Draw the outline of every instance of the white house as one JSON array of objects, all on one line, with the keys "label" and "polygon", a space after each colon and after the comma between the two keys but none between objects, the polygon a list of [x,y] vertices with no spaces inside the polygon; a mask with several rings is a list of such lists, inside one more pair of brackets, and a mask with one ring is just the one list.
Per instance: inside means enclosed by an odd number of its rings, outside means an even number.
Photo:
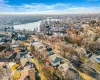
[{"label": "white house", "polygon": [[66,72],[69,68],[69,63],[63,63],[65,64],[61,64],[58,68],[60,72],[61,71],[63,74],[64,76]]},{"label": "white house", "polygon": [[48,57],[50,64],[51,62],[51,65],[55,67],[56,66],[60,65],[60,63],[63,59],[59,56],[55,54],[50,56],[49,55],[49,59]]},{"label": "white house", "polygon": [[13,43],[12,43],[11,47],[14,47],[12,48],[17,47],[18,47],[20,43],[19,42],[15,42]]},{"label": "white house", "polygon": [[100,54],[99,56],[95,55],[92,55],[89,60],[93,60],[98,63],[100,63]]}]

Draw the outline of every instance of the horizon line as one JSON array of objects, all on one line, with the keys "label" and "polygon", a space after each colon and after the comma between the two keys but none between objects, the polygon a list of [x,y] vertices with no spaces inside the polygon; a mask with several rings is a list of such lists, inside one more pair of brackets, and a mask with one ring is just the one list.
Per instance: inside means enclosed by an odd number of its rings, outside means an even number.
[{"label": "horizon line", "polygon": [[17,14],[21,15],[19,14],[27,15],[27,14],[40,15],[64,15],[69,14],[67,15],[74,14],[100,14],[100,13],[94,13],[96,12],[92,13],[62,13],[54,14],[42,13],[36,13],[24,12],[0,12],[0,16],[2,14],[13,14],[11,15],[16,14],[17,16]]}]

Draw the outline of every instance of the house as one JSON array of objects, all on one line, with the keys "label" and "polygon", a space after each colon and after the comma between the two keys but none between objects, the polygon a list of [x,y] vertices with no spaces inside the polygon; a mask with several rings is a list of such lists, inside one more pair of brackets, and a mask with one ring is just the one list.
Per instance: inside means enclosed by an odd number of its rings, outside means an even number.
[{"label": "house", "polygon": [[16,38],[15,40],[27,40],[27,36],[23,35],[21,35],[19,34]]},{"label": "house", "polygon": [[12,40],[10,36],[4,36],[2,39],[3,42],[7,42]]},{"label": "house", "polygon": [[100,38],[98,38],[97,41],[98,42],[100,43]]},{"label": "house", "polygon": [[37,49],[40,44],[40,42],[38,41],[32,41],[31,44],[32,45],[36,47]]},{"label": "house", "polygon": [[37,74],[34,68],[30,70],[28,70],[28,76],[26,76],[24,80],[41,80],[39,74],[38,76],[38,72]]},{"label": "house", "polygon": [[26,50],[22,49],[17,53],[16,59],[17,57],[17,59],[24,58],[25,58],[26,53],[27,54]]},{"label": "house", "polygon": [[6,32],[11,32],[14,28],[7,26],[5,26],[3,30]]},{"label": "house", "polygon": [[93,38],[96,36],[96,33],[92,32],[94,31],[88,30],[87,36]]},{"label": "house", "polygon": [[9,58],[9,60],[12,60],[16,58],[17,54],[16,52],[12,54]]},{"label": "house", "polygon": [[19,42],[16,42],[12,43],[11,47],[13,47],[14,48],[19,46],[21,44]]},{"label": "house", "polygon": [[27,58],[33,58],[33,54],[32,56],[31,52],[29,52],[24,56]]},{"label": "house", "polygon": [[0,31],[0,37],[4,37],[5,36],[3,32],[2,34]]},{"label": "house", "polygon": [[52,49],[53,48],[47,48],[48,54],[48,55],[52,55],[53,54]]},{"label": "house", "polygon": [[48,54],[48,52],[45,47],[44,45],[40,45],[37,49],[38,49],[39,53],[40,54],[42,58],[47,58]]},{"label": "house", "polygon": [[69,63],[65,63],[60,65],[59,64],[58,70],[59,68],[59,72],[60,70],[64,76],[67,70],[68,70],[70,66],[69,67]]},{"label": "house", "polygon": [[0,41],[1,43],[2,39],[0,36]]},{"label": "house", "polygon": [[48,60],[52,66],[56,67],[56,66],[60,65],[60,64],[63,59],[59,56],[55,54],[54,54],[50,56],[49,55]]},{"label": "house", "polygon": [[83,55],[87,54],[86,49],[81,47],[77,47],[79,48],[75,48],[75,52],[76,50],[80,56],[85,56]]},{"label": "house", "polygon": [[100,54],[99,56],[95,55],[92,55],[89,60],[95,61],[95,62],[100,64]]},{"label": "house", "polygon": [[68,68],[65,74],[65,79],[68,80],[85,80],[82,78],[80,79],[80,75],[79,74],[77,70],[76,72],[76,70],[72,68]]},{"label": "house", "polygon": [[6,42],[0,42],[0,45],[2,45]]},{"label": "house", "polygon": [[91,54],[91,52],[92,51],[86,50],[86,54]]},{"label": "house", "polygon": [[45,42],[45,43],[42,44],[46,47],[50,47],[50,44]]},{"label": "house", "polygon": [[32,63],[32,59],[30,58],[22,58],[24,59],[20,59],[20,62],[23,67],[29,62],[30,63]]},{"label": "house", "polygon": [[28,75],[30,76],[30,80],[36,80],[35,75],[36,77],[35,73],[35,69],[32,69],[28,71]]},{"label": "house", "polygon": [[29,66],[33,63],[29,61],[27,61],[24,66],[24,67]]},{"label": "house", "polygon": [[2,51],[1,53],[0,51],[0,56],[1,58],[5,58],[5,59],[10,57],[12,54],[12,52],[8,51]]},{"label": "house", "polygon": [[54,55],[50,55],[48,58],[48,61],[51,63],[57,56],[57,54],[52,54]]},{"label": "house", "polygon": [[75,28],[80,30],[81,28],[82,30],[82,26],[80,25],[76,25]]},{"label": "house", "polygon": [[62,58],[58,57],[57,57],[53,60],[55,61],[52,61],[51,65],[53,66],[57,66],[60,65],[60,64],[62,60]]},{"label": "house", "polygon": [[39,50],[46,49],[44,45],[40,45],[42,44],[40,42],[38,46],[35,47]]}]

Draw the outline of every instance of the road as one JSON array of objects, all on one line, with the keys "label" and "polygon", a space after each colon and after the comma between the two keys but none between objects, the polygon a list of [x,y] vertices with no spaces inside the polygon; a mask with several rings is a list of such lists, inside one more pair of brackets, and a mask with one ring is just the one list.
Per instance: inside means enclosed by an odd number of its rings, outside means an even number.
[{"label": "road", "polygon": [[24,80],[24,79],[28,74],[28,70],[30,70],[29,66],[27,67],[25,67],[24,70],[21,71],[21,75],[20,79],[17,80]]},{"label": "road", "polygon": [[32,60],[33,62],[36,66],[39,71],[39,74],[41,78],[41,80],[47,80],[47,79],[43,74],[42,67],[41,66],[36,58],[33,58]]}]

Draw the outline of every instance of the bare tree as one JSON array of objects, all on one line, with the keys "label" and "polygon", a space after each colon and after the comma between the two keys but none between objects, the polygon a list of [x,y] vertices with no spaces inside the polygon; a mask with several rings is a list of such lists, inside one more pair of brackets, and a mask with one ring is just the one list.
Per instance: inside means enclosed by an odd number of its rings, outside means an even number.
[{"label": "bare tree", "polygon": [[4,74],[4,70],[2,69],[0,69],[0,80],[3,78]]},{"label": "bare tree", "polygon": [[34,54],[36,50],[35,51],[35,46],[31,45],[30,48],[31,53]]},{"label": "bare tree", "polygon": [[93,53],[100,54],[99,51],[100,53],[100,43],[96,42],[89,44],[89,50],[93,52]]},{"label": "bare tree", "polygon": [[60,45],[59,52],[60,50],[60,55],[61,55],[65,58],[67,54],[69,51],[68,47],[67,49],[65,45]]}]

